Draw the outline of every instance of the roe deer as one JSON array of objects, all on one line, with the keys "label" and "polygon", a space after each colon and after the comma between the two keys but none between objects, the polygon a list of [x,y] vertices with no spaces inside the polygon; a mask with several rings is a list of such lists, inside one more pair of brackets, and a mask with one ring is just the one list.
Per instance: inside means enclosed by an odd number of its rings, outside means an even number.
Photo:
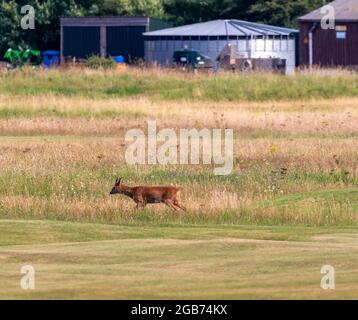
[{"label": "roe deer", "polygon": [[179,203],[180,199],[180,188],[169,186],[159,186],[153,187],[141,186],[131,187],[127,186],[122,183],[122,178],[116,179],[115,184],[110,193],[111,195],[118,194],[123,194],[133,199],[137,205],[136,208],[142,207],[143,209],[147,204],[158,203],[164,203],[169,207],[175,210],[179,208],[186,212],[186,208]]}]

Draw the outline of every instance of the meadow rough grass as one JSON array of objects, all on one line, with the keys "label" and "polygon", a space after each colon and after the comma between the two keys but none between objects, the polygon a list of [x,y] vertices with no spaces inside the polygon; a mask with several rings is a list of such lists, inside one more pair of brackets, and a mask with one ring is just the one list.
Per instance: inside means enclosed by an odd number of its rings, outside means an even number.
[{"label": "meadow rough grass", "polygon": [[[84,70],[75,73],[71,70],[64,71],[36,72],[28,70],[23,72],[1,73],[2,83],[0,90],[0,215],[5,218],[37,218],[108,222],[195,223],[336,225],[356,225],[358,220],[357,212],[358,150],[357,138],[358,126],[356,75],[341,71],[336,74],[322,71],[314,75],[303,72],[293,77],[284,77],[270,74],[197,76],[154,70],[143,72],[131,70],[123,74]],[[146,132],[148,119],[155,119],[159,130],[163,128],[233,128],[235,133],[234,166],[232,174],[225,177],[214,177],[212,166],[127,166],[124,156],[128,144],[124,140],[125,133],[132,128],[139,128]],[[109,197],[108,192],[117,175],[122,175],[129,184],[176,184],[184,188],[184,201],[189,210],[187,215],[175,214],[160,206],[140,212],[133,210],[134,204],[124,197]],[[190,86],[189,95],[180,92],[180,101],[174,99],[170,90],[187,90],[184,86]],[[339,86],[326,97],[324,86]],[[202,96],[191,95],[198,90],[204,90]],[[216,96],[209,95],[209,90],[215,90]],[[211,88],[213,81],[219,87]],[[137,88],[135,92],[130,90],[131,86]]]}]

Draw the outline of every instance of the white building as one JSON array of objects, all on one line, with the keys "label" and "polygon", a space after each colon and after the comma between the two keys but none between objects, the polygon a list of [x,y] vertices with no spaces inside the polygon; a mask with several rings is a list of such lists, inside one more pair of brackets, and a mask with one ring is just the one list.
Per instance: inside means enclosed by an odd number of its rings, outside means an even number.
[{"label": "white building", "polygon": [[186,47],[190,49],[198,51],[202,54],[208,56],[215,61],[224,47],[229,43],[236,45],[239,58],[276,58],[285,59],[287,68],[285,73],[293,73],[297,62],[297,47],[298,31],[293,29],[284,28],[238,20],[217,20],[206,22],[183,26],[144,33],[145,47],[145,61],[156,62],[164,66],[168,66],[172,64],[174,51],[180,50]]}]

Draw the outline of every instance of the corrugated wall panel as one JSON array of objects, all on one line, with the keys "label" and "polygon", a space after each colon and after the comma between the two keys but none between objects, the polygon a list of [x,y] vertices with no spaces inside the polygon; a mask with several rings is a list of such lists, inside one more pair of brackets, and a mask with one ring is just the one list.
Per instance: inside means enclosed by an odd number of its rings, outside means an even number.
[{"label": "corrugated wall panel", "polygon": [[247,43],[247,41],[245,40],[241,40],[243,41],[238,41],[238,50],[239,52],[246,51],[248,50]]},{"label": "corrugated wall panel", "polygon": [[64,32],[63,39],[63,53],[64,57],[86,58],[91,55],[100,53],[100,27],[63,27]]},{"label": "corrugated wall panel", "polygon": [[[254,51],[251,54],[252,58],[280,58],[286,60],[287,68],[287,73],[293,73],[296,65],[296,53],[295,38],[288,39],[286,38],[281,40],[277,39],[266,39],[266,49],[265,51],[265,41],[262,39],[257,39],[252,41]],[[188,43],[190,41],[161,40],[157,39],[146,41],[146,58],[148,62],[157,62],[165,66],[172,64],[173,56],[174,51],[183,49],[183,44]],[[209,57],[215,62],[222,49],[226,46],[227,42],[226,40],[217,40],[201,41],[193,40],[189,43],[192,45],[188,48],[201,52],[200,53]],[[238,53],[240,57],[249,57],[250,55],[251,40],[239,39]],[[229,42],[236,45],[237,40],[230,40]],[[273,51],[274,43],[276,48]],[[154,51],[150,49],[154,47]],[[255,48],[259,49],[256,52]],[[269,51],[267,48],[272,48]]]},{"label": "corrugated wall panel", "polygon": [[132,62],[139,58],[144,58],[144,45],[143,32],[145,32],[145,26],[120,26],[118,27],[107,27],[106,38],[107,36],[107,54],[113,56],[121,55],[125,57],[126,62]]},{"label": "corrugated wall panel", "polygon": [[[347,26],[346,39],[337,39],[336,30],[325,30],[321,29],[319,24],[313,35],[313,61],[315,65],[320,65],[325,67],[344,66],[358,66],[358,23],[341,22],[337,21],[336,26]],[[307,40],[309,31],[312,26],[313,22],[301,22],[300,29],[300,64],[304,65],[308,65],[309,61],[309,46]]]}]

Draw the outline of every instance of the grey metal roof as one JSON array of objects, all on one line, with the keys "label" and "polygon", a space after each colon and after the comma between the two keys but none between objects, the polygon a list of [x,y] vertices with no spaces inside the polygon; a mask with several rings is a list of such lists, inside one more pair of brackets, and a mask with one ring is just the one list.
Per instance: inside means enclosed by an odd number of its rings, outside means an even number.
[{"label": "grey metal roof", "polygon": [[[337,0],[328,4],[334,8],[335,15],[335,19],[339,21],[358,21],[358,0]],[[324,17],[326,13],[321,13],[322,7],[315,10],[308,14],[303,16],[298,19],[300,21],[320,21]]]},{"label": "grey metal roof", "polygon": [[239,20],[216,20],[212,21],[188,25],[156,31],[144,33],[144,36],[245,36],[280,35],[288,35],[299,32],[298,30],[278,27]]}]

